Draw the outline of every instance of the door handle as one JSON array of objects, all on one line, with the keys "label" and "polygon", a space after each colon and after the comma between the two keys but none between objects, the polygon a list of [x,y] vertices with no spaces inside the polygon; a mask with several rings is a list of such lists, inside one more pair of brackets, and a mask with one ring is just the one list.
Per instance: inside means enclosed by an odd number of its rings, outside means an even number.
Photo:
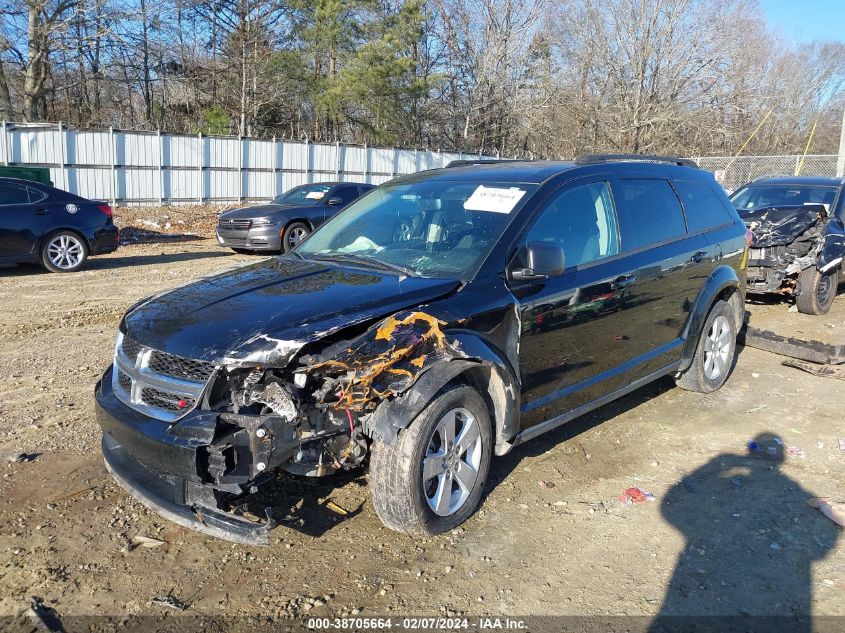
[{"label": "door handle", "polygon": [[696,263],[701,263],[707,257],[707,253],[703,251],[699,251],[694,253],[690,259],[691,262]]},{"label": "door handle", "polygon": [[48,210],[45,208],[42,208],[35,210],[34,214],[37,215],[46,215],[48,214]]},{"label": "door handle", "polygon": [[625,276],[621,276],[615,279],[611,284],[611,288],[614,290],[619,290],[624,288],[632,284],[636,281],[636,276],[630,275]]}]

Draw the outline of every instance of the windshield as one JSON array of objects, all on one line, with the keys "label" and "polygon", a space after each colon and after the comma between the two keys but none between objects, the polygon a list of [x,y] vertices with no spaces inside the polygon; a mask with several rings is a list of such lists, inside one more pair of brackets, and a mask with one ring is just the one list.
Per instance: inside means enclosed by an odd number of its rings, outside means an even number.
[{"label": "windshield", "polygon": [[298,248],[297,252],[305,258],[352,259],[369,260],[371,264],[405,270],[412,274],[425,277],[469,279],[494,245],[517,208],[536,189],[535,185],[428,180],[423,182],[386,184],[365,195],[329,221]]},{"label": "windshield", "polygon": [[329,184],[310,184],[294,188],[283,194],[277,197],[273,201],[274,204],[293,204],[301,206],[316,205],[320,203],[328,192],[332,189],[333,185]]},{"label": "windshield", "polygon": [[824,204],[828,212],[836,196],[837,188],[815,185],[753,185],[740,189],[731,196],[731,201],[739,211],[750,211],[755,209],[782,206],[802,206],[808,204]]}]

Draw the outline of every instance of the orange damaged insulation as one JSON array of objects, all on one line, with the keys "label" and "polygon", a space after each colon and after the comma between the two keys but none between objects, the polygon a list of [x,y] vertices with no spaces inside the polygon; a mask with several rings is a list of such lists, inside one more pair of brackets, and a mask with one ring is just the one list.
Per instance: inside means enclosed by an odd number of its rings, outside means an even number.
[{"label": "orange damaged insulation", "polygon": [[372,329],[351,342],[344,352],[332,358],[318,359],[304,369],[310,374],[318,373],[335,379],[342,385],[338,401],[330,403],[333,408],[361,411],[375,405],[379,400],[402,392],[413,383],[426,366],[437,360],[451,355],[455,350],[449,345],[441,328],[445,323],[424,312],[416,311],[389,317]]}]

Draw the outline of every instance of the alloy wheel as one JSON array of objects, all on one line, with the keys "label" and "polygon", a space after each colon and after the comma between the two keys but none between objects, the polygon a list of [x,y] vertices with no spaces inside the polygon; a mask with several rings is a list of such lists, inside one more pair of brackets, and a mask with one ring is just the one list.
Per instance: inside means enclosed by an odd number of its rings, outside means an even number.
[{"label": "alloy wheel", "polygon": [[47,245],[47,255],[51,263],[58,268],[64,270],[69,270],[78,266],[82,261],[84,257],[84,247],[80,240],[72,235],[66,234],[62,234],[53,238]]},{"label": "alloy wheel", "polygon": [[455,408],[445,413],[437,423],[430,438],[423,461],[422,476],[424,493],[430,509],[439,516],[449,516],[458,511],[468,499],[476,484],[482,453],[482,442],[478,420],[470,411],[464,408]]},{"label": "alloy wheel", "polygon": [[721,314],[713,322],[704,343],[704,374],[710,380],[718,380],[727,370],[734,341],[728,319]]},{"label": "alloy wheel", "polygon": [[295,248],[307,235],[307,230],[301,227],[295,227],[288,233],[287,238],[290,248]]}]

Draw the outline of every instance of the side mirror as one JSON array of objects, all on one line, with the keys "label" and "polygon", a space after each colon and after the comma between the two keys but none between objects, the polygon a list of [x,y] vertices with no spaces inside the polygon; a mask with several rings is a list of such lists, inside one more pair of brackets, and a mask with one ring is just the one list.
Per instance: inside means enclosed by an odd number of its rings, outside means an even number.
[{"label": "side mirror", "polygon": [[329,198],[327,202],[328,206],[339,206],[343,204],[343,201],[341,197],[337,196],[332,196],[334,197]]},{"label": "side mirror", "polygon": [[564,250],[558,245],[545,242],[529,242],[525,248],[525,260],[528,267],[511,270],[511,278],[516,281],[525,281],[541,279],[558,276],[563,273],[565,266]]}]

